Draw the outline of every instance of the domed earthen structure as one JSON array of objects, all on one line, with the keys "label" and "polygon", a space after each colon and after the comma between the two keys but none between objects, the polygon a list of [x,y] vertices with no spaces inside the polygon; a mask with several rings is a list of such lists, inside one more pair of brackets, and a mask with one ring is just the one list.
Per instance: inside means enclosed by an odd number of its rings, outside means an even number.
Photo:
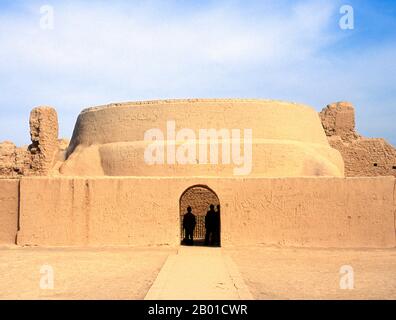
[{"label": "domed earthen structure", "polygon": [[[268,100],[246,100],[226,99],[198,100],[172,100],[122,103],[86,109],[79,116],[69,148],[67,160],[59,171],[65,175],[102,176],[235,176],[235,163],[229,160],[224,162],[224,151],[228,151],[228,158],[233,151],[229,144],[236,138],[232,135],[233,130],[238,130],[241,153],[249,151],[244,142],[252,143],[250,170],[246,170],[245,175],[260,177],[336,176],[341,178],[344,173],[344,164],[340,153],[329,145],[317,112],[306,105]],[[145,161],[145,150],[152,141],[145,140],[145,134],[152,129],[163,133],[163,147],[167,155],[171,148],[175,149],[187,143],[194,149],[188,149],[194,154],[191,161],[184,162],[168,161],[165,155],[164,163],[157,165]],[[177,133],[187,128],[190,137],[181,136]],[[246,140],[245,129],[251,130],[251,139]],[[216,152],[215,161],[209,161],[210,152]],[[200,139],[202,130],[206,130],[205,139]],[[201,150],[206,150],[206,158],[202,159]],[[213,143],[216,150],[209,149]],[[169,122],[173,130],[169,133]],[[224,149],[225,144],[229,149]]]}]

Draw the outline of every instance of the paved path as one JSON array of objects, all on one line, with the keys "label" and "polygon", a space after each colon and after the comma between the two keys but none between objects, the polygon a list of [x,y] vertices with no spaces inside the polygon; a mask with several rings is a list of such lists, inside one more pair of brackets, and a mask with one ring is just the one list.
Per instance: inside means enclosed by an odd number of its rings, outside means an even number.
[{"label": "paved path", "polygon": [[231,257],[225,254],[220,248],[202,247],[180,247],[177,254],[169,256],[145,298],[147,300],[224,300],[253,299],[251,295]]}]

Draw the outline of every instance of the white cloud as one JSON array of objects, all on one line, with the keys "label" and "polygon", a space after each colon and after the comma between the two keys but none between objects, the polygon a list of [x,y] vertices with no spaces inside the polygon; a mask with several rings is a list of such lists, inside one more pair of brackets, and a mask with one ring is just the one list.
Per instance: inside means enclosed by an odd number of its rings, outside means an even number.
[{"label": "white cloud", "polygon": [[[226,5],[222,3],[198,9],[172,12],[173,8],[157,2],[139,2],[135,4],[113,6],[108,3],[95,4],[70,1],[55,5],[55,30],[46,32],[39,28],[39,7],[36,2],[28,6],[25,12],[0,17],[0,86],[2,93],[0,97],[1,113],[24,112],[22,119],[35,104],[52,104],[57,107],[61,121],[61,135],[71,136],[74,119],[83,107],[114,101],[174,97],[220,97],[225,96],[282,98],[315,104],[323,101],[330,102],[339,96],[356,96],[355,91],[365,85],[356,83],[365,59],[347,56],[344,61],[329,62],[325,49],[345,35],[329,31],[339,22],[333,18],[337,8],[328,1],[310,1],[289,6],[266,7],[253,16],[236,5]],[[0,131],[0,140],[10,138],[20,142],[28,140],[27,125],[23,124],[20,131],[8,132]],[[366,79],[374,86],[383,81],[375,77],[375,70],[384,58],[373,55],[372,69],[367,70],[377,81]],[[394,53],[391,48],[383,51],[384,56]],[[342,88],[340,84],[341,79],[348,79],[348,83]],[[342,66],[351,72],[335,69]],[[6,121],[2,116],[0,123]]]},{"label": "white cloud", "polygon": [[249,64],[270,64],[284,62],[287,56],[289,64],[295,59],[302,59],[321,47],[327,37],[323,33],[332,11],[332,7],[315,5],[296,6],[294,11],[282,13],[263,12],[263,18],[260,22],[250,20],[235,8],[222,9],[218,7],[184,16],[171,16],[164,18],[152,11],[134,13],[111,10],[109,6],[78,5],[72,6],[58,4],[55,8],[56,20],[55,30],[51,32],[39,30],[37,9],[31,11],[32,15],[27,20],[15,19],[13,16],[2,18],[2,26],[0,34],[2,46],[2,58],[13,58],[6,63],[6,67],[19,66],[40,68],[68,73],[72,70],[81,71],[105,71],[105,73],[120,73],[124,70],[133,71],[140,70],[142,77],[146,71],[159,74],[164,70],[170,72],[177,72],[177,64],[192,64],[197,67],[203,64],[220,64],[230,67],[234,66],[239,67]]}]

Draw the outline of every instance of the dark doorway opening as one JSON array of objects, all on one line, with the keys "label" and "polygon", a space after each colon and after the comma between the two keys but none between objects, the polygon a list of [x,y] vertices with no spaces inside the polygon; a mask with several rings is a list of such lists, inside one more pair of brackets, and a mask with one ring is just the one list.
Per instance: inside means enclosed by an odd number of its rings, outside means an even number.
[{"label": "dark doorway opening", "polygon": [[214,191],[207,186],[203,185],[195,185],[184,191],[180,198],[180,229],[181,245],[208,246],[212,246],[219,247],[221,244],[221,210],[219,198]]}]

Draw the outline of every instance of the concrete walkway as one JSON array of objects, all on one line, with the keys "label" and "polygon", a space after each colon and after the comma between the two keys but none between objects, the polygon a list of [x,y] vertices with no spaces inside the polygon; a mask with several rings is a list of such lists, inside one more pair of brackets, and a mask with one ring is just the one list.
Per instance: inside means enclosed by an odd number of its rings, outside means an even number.
[{"label": "concrete walkway", "polygon": [[146,295],[145,300],[230,300],[246,300],[253,299],[238,270],[232,259],[219,248],[203,247],[180,247],[177,254],[169,256],[152,286]]}]

